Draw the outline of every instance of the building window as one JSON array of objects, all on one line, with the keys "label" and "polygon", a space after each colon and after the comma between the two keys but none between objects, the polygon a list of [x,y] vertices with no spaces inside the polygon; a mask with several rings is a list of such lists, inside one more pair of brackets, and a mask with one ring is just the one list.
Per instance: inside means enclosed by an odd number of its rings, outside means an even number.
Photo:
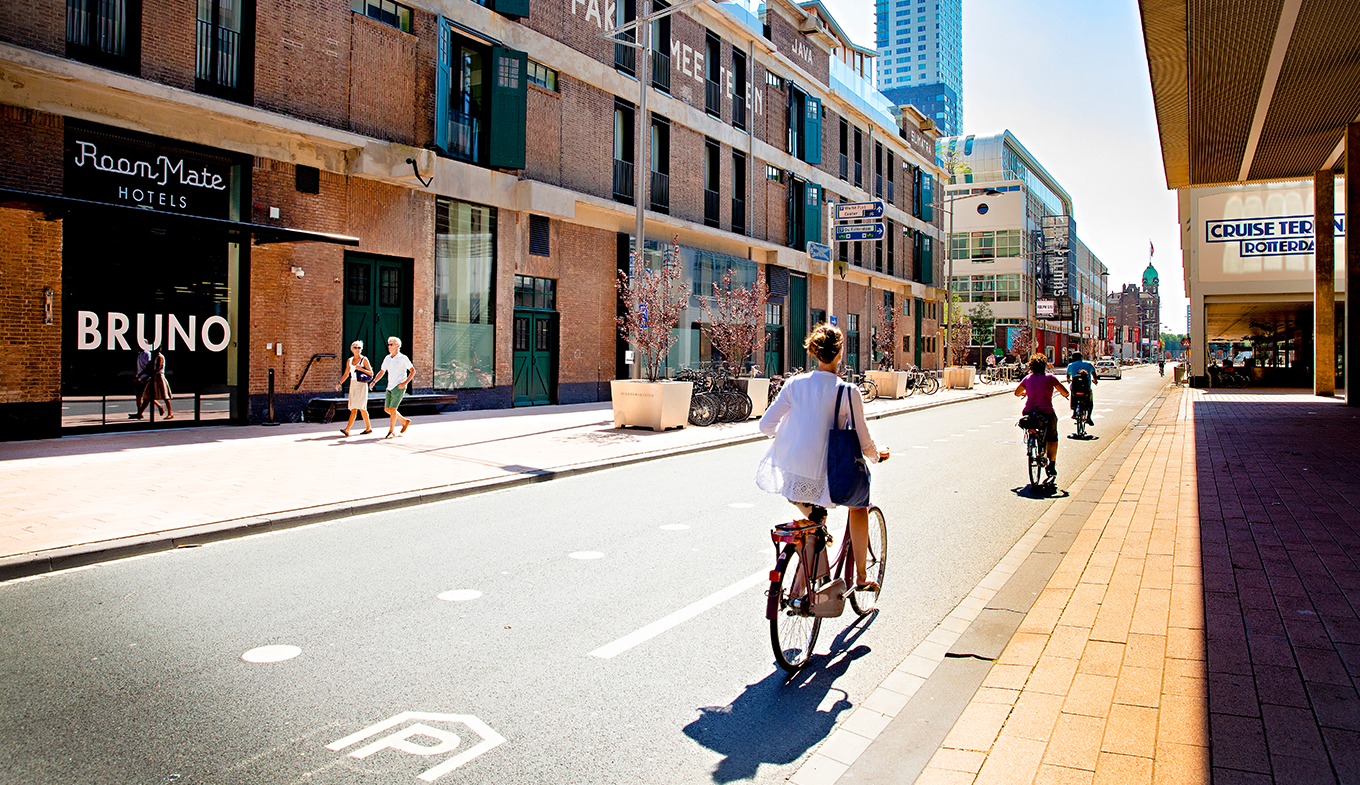
[{"label": "building window", "polygon": [[670,124],[663,118],[653,117],[650,141],[650,165],[651,185],[650,208],[655,212],[669,213],[669,138]]},{"label": "building window", "polygon": [[558,72],[530,59],[527,70],[528,82],[552,91],[558,91]]},{"label": "building window", "polygon": [[[651,49],[652,62],[651,66],[653,87],[669,95],[671,87],[671,17],[667,14],[652,22]],[[661,0],[656,0],[653,6],[654,12],[659,12],[670,7]]]},{"label": "building window", "polygon": [[[621,72],[631,75],[636,75],[636,49],[627,43],[636,43],[637,37],[636,27],[618,33],[617,37],[621,42],[615,44],[615,68]],[[636,20],[637,15],[636,0],[619,0],[618,9],[621,13],[620,25]]]},{"label": "building window", "polygon": [[515,275],[514,280],[514,308],[531,308],[549,310],[555,310],[555,294],[556,280],[547,278]]},{"label": "building window", "polygon": [[863,166],[862,162],[863,154],[863,134],[857,127],[854,131],[853,170],[853,184],[858,188],[863,188]]},{"label": "building window", "polygon": [[734,150],[732,157],[733,164],[732,183],[732,204],[731,231],[737,234],[746,234],[747,157],[742,153]]},{"label": "building window", "polygon": [[613,177],[613,200],[633,205],[635,148],[634,133],[634,108],[630,105],[616,99],[614,114]]},{"label": "building window", "polygon": [[496,232],[496,208],[445,199],[436,199],[433,364],[432,386],[437,389],[489,388],[493,386],[495,361],[494,296]]},{"label": "building window", "polygon": [[784,171],[778,168],[767,164],[767,180],[782,183],[784,182]]},{"label": "building window", "polygon": [[849,124],[843,117],[839,124],[840,128],[839,141],[839,179],[848,182],[849,168],[849,158],[848,154],[849,136]]},{"label": "building window", "polygon": [[546,217],[532,214],[529,217],[529,254],[545,257],[550,256],[550,219]]},{"label": "building window", "polygon": [[119,71],[136,74],[140,71],[140,54],[141,0],[66,0],[66,57]]},{"label": "building window", "polygon": [[766,80],[768,85],[782,91],[784,86],[783,79],[776,74],[770,71],[766,71]]},{"label": "building window", "polygon": [[719,227],[720,221],[720,145],[712,139],[705,139],[704,171],[704,224],[711,227]]},{"label": "building window", "polygon": [[746,118],[747,66],[747,57],[734,47],[732,63],[732,78],[734,87],[733,98],[733,126],[739,130],[746,130],[747,126]]},{"label": "building window", "polygon": [[352,11],[392,26],[408,33],[412,32],[412,11],[409,7],[387,0],[351,0],[351,7]]},{"label": "building window", "polygon": [[709,32],[706,36],[705,45],[705,111],[710,115],[717,118],[721,118],[721,91],[719,82],[721,62],[721,40]]},{"label": "building window", "polygon": [[233,0],[197,0],[197,32],[196,77],[198,91],[240,101],[245,97],[242,93],[249,90],[250,58],[252,47],[244,34],[246,3]]}]

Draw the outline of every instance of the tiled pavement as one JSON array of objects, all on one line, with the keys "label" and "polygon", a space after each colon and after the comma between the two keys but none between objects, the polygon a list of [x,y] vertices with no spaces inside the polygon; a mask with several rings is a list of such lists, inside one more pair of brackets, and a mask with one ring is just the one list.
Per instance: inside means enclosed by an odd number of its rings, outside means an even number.
[{"label": "tiled pavement", "polygon": [[[110,558],[338,516],[436,500],[509,483],[538,481],[567,474],[762,438],[754,421],[657,433],[635,429],[614,429],[609,403],[459,413],[418,418],[402,438],[384,439],[387,418],[374,418],[374,434],[341,436],[342,424],[286,424],[278,427],[230,426],[148,431],[0,444],[0,510],[0,580]],[[865,410],[870,418],[1008,392],[1010,388],[995,385],[870,403]]]},{"label": "tiled pavement", "polygon": [[[1175,390],[1137,436],[1050,578],[925,768],[849,767],[800,772],[793,780],[851,782],[982,783],[1360,783],[1360,420],[1356,409],[1302,393]],[[903,692],[929,691],[924,679]],[[860,748],[871,758],[876,743]]]}]

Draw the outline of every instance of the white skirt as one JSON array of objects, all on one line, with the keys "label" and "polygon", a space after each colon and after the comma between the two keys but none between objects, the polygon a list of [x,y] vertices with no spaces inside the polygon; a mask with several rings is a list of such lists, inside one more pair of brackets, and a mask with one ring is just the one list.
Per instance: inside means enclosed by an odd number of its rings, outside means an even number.
[{"label": "white skirt", "polygon": [[351,410],[363,410],[367,408],[369,391],[368,384],[351,379],[349,383],[348,402],[348,408]]}]

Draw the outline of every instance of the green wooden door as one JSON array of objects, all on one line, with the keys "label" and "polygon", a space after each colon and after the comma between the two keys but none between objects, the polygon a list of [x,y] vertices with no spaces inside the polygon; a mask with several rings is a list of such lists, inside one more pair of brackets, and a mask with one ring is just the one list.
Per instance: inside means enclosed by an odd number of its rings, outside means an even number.
[{"label": "green wooden door", "polygon": [[790,275],[789,286],[789,306],[786,320],[789,341],[788,362],[790,368],[796,367],[804,370],[808,369],[806,350],[803,345],[808,332],[807,289],[807,279],[805,275]]},{"label": "green wooden door", "polygon": [[407,326],[410,322],[408,311],[410,278],[407,265],[403,262],[356,255],[347,255],[345,262],[345,298],[341,358],[350,357],[349,344],[355,340],[364,341],[364,352],[376,367],[386,353],[386,338],[392,335],[403,340],[403,352],[410,356],[411,350]]},{"label": "green wooden door", "polygon": [[514,311],[512,375],[514,406],[550,404],[557,371],[555,344],[555,314],[550,312],[519,310]]}]

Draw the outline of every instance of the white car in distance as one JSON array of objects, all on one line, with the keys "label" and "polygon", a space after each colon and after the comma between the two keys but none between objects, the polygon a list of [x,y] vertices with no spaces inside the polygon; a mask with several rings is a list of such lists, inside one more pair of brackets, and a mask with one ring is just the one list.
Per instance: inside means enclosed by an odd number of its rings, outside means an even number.
[{"label": "white car in distance", "polygon": [[1116,361],[1101,359],[1094,363],[1096,371],[1096,378],[1107,378],[1122,379],[1122,370]]}]

